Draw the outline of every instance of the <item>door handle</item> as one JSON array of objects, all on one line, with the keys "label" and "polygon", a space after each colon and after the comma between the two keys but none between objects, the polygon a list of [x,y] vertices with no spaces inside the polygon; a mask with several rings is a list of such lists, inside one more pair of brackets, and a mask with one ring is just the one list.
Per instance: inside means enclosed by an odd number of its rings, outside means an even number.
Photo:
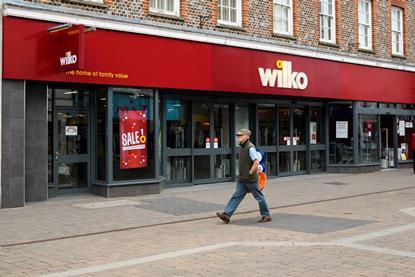
[{"label": "door handle", "polygon": [[55,159],[58,160],[60,153],[61,152],[56,152],[55,155]]}]

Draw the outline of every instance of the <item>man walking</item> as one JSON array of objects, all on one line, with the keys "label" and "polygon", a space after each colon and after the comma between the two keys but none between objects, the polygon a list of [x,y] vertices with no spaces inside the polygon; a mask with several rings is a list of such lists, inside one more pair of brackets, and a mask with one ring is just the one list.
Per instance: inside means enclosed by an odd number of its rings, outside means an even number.
[{"label": "man walking", "polygon": [[236,189],[233,195],[226,206],[224,212],[217,212],[216,215],[226,224],[230,223],[230,219],[240,203],[248,192],[251,192],[254,197],[258,202],[261,216],[260,222],[268,222],[272,220],[265,198],[258,186],[258,174],[257,174],[259,162],[257,158],[257,153],[254,145],[249,140],[251,132],[247,129],[241,129],[236,133],[241,147],[239,158],[239,180],[237,184]]}]

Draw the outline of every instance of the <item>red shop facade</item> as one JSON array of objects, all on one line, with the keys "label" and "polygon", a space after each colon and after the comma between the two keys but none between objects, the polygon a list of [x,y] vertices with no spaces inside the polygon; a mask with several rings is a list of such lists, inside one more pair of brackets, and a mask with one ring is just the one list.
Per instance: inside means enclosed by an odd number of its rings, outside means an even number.
[{"label": "red shop facade", "polygon": [[410,135],[414,127],[415,73],[411,72],[230,46],[95,28],[82,25],[61,25],[57,23],[6,16],[3,21],[2,159],[11,162],[2,164],[2,207],[22,206],[25,202],[45,200],[59,194],[90,192],[107,197],[158,193],[165,187],[233,181],[238,177],[238,147],[234,137],[235,129],[249,128],[253,131],[251,139],[265,155],[262,163],[269,177],[328,172],[365,172],[390,167],[406,166],[413,158],[408,150]]}]

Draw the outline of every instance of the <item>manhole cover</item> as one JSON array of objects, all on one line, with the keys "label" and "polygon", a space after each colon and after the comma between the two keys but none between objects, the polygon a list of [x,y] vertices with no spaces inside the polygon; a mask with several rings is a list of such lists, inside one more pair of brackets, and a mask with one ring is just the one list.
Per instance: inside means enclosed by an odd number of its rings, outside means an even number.
[{"label": "manhole cover", "polygon": [[349,185],[349,183],[337,182],[328,182],[323,184],[333,185],[340,186],[345,185]]}]

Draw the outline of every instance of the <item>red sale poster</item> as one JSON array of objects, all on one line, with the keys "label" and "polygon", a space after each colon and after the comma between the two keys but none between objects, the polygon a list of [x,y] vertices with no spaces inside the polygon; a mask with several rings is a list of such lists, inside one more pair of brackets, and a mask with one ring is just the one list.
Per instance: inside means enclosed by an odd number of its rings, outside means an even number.
[{"label": "red sale poster", "polygon": [[119,131],[120,141],[120,169],[142,168],[147,166],[147,138],[146,111],[119,111],[120,125]]}]

